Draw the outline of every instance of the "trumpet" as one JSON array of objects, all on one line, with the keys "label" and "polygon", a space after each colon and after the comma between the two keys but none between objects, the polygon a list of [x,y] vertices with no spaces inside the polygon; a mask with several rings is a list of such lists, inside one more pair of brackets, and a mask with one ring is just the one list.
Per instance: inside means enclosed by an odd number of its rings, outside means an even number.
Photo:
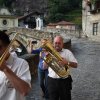
[{"label": "trumpet", "polygon": [[10,43],[7,48],[4,52],[0,58],[0,66],[1,66],[7,56],[8,52],[9,54],[9,49],[10,49],[18,34],[19,33],[16,33]]}]

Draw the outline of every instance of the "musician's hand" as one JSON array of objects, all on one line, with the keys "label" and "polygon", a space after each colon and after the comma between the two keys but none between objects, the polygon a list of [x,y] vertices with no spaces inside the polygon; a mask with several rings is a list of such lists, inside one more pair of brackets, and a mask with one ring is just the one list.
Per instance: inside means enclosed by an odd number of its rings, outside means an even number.
[{"label": "musician's hand", "polygon": [[49,67],[47,63],[44,61],[43,62],[43,69],[47,69]]},{"label": "musician's hand", "polygon": [[5,70],[7,66],[5,62],[3,62],[0,67],[0,70],[3,71],[4,71],[4,68]]},{"label": "musician's hand", "polygon": [[69,63],[68,62],[65,58],[62,58],[62,61],[59,61],[59,63],[62,67],[63,66],[65,65]]},{"label": "musician's hand", "polygon": [[46,51],[45,54],[47,57],[49,54],[49,52]]}]

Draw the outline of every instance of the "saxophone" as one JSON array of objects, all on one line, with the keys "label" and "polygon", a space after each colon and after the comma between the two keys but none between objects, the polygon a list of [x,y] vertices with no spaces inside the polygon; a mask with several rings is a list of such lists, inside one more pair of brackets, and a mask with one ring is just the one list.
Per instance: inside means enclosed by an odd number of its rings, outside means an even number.
[{"label": "saxophone", "polygon": [[48,55],[42,59],[47,63],[47,66],[48,64],[50,68],[51,67],[59,77],[63,78],[67,78],[69,74],[69,66],[68,65],[62,66],[61,64],[57,63],[62,60],[62,58],[59,53],[55,50],[51,43],[47,41],[43,46],[42,44],[42,48],[44,48],[48,53]]}]

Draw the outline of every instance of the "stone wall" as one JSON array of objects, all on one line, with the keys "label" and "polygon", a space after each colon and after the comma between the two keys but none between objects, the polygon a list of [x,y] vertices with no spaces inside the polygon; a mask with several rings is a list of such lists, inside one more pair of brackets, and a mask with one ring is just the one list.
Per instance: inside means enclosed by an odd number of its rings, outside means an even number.
[{"label": "stone wall", "polygon": [[44,28],[44,32],[49,32],[54,33],[53,36],[54,36],[58,34],[65,34],[69,36],[79,37],[81,33],[81,30],[75,29],[77,30],[71,30],[63,29],[51,28]]},{"label": "stone wall", "polygon": [[[82,7],[83,8],[82,11],[82,26],[83,34],[89,37],[95,36],[96,35],[98,39],[98,35],[100,38],[100,12],[94,14],[89,11],[92,11],[89,6],[88,4],[87,6],[87,0],[83,0]],[[95,33],[93,34],[93,29],[95,32],[96,30],[96,26],[94,26],[94,30],[93,28],[93,24],[96,23],[97,23],[97,34]]]},{"label": "stone wall", "polygon": [[[51,41],[53,41],[53,39],[56,35],[60,35],[65,39],[70,39],[74,37],[81,37],[81,35],[82,35],[80,30],[75,30],[75,31],[63,29],[47,29],[45,28],[41,31],[33,29],[26,28],[22,28],[16,27],[18,28],[12,28],[7,31],[8,35],[9,33],[11,38],[12,36],[13,38],[14,32],[19,33],[18,37],[17,38],[18,42],[19,40],[26,48],[28,40],[34,40],[34,39],[38,41],[39,41],[43,38],[46,38],[50,40]],[[10,34],[11,33],[13,34]]]}]

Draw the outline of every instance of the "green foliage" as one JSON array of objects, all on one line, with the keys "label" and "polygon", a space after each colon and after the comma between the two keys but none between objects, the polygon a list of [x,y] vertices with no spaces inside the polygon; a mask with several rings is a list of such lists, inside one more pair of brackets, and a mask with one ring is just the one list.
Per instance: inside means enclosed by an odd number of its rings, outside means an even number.
[{"label": "green foliage", "polygon": [[[49,6],[49,11],[48,20],[47,18],[48,22],[55,22],[63,20],[70,21],[76,20],[76,18],[81,16],[81,7],[82,0],[49,0],[48,4]],[[76,21],[76,23],[80,23],[81,21],[80,22]],[[80,10],[78,10],[79,8]]]},{"label": "green foliage", "polygon": [[16,1],[17,0],[0,0],[0,6],[3,7],[4,6],[8,8],[11,8],[12,3]]},{"label": "green foliage", "polygon": [[99,1],[97,0],[91,0],[91,3],[94,4],[95,4],[96,1]]},{"label": "green foliage", "polygon": [[0,0],[0,6],[2,7],[6,1],[7,0]]}]

